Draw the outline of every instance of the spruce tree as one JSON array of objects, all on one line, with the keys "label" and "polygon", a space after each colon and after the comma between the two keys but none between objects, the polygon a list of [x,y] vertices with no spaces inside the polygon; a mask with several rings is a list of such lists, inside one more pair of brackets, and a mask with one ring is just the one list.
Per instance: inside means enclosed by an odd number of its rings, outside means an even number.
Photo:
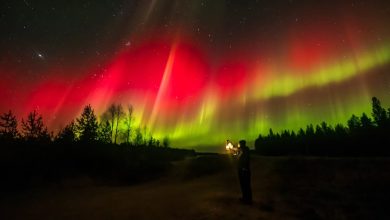
[{"label": "spruce tree", "polygon": [[92,105],[87,105],[84,109],[81,115],[77,120],[77,124],[76,124],[78,135],[79,133],[79,138],[81,142],[85,142],[90,143],[96,141],[98,138],[98,125],[97,118],[91,106]]},{"label": "spruce tree", "polygon": [[17,121],[16,117],[12,112],[12,111],[7,112],[9,113],[5,113],[0,116],[0,136],[5,139],[10,140],[16,139],[19,135],[17,128]]},{"label": "spruce tree", "polygon": [[35,111],[29,113],[26,120],[22,119],[22,123],[23,137],[27,140],[31,141],[31,140],[35,141],[39,141],[50,140],[50,136],[47,129],[44,124],[42,116],[38,114],[36,110],[33,110]]},{"label": "spruce tree", "polygon": [[384,127],[386,124],[388,120],[386,111],[381,105],[381,103],[378,98],[374,97],[372,99],[372,114],[375,124],[379,127]]}]

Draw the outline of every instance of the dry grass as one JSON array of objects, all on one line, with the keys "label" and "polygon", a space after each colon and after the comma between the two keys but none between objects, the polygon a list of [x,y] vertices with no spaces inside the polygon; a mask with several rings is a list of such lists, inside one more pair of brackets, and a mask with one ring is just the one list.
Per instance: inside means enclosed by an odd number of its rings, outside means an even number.
[{"label": "dry grass", "polygon": [[239,188],[233,160],[225,156],[203,156],[199,158],[189,159],[175,163],[172,170],[166,175],[157,180],[134,186],[105,186],[93,184],[91,180],[86,179],[69,181],[61,185],[48,188],[3,195],[0,201],[0,219],[187,219],[306,219],[389,219],[388,208],[390,201],[390,159],[380,158],[362,159],[322,158],[252,157],[252,182],[255,203],[251,206],[241,205],[238,200],[240,196]]}]

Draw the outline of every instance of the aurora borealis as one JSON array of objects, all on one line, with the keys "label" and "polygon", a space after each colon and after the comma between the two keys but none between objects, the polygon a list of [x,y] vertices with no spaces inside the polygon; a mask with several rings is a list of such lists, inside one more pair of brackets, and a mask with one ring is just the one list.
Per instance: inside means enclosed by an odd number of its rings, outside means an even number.
[{"label": "aurora borealis", "polygon": [[91,104],[98,115],[103,113],[111,103],[133,104],[137,125],[146,126],[156,138],[168,136],[175,147],[189,147],[223,145],[226,139],[235,140],[242,138],[254,140],[259,133],[265,133],[270,129],[297,129],[311,123],[315,124],[325,121],[331,124],[344,123],[352,115],[370,111],[370,98],[375,95],[388,107],[390,96],[390,4],[386,1],[273,1],[192,0],[160,1],[67,1],[62,3],[26,1],[7,1],[1,2],[0,73],[0,111],[4,112],[12,109],[20,119],[35,108],[44,116],[46,124],[54,131],[62,127],[78,116],[85,105]]}]

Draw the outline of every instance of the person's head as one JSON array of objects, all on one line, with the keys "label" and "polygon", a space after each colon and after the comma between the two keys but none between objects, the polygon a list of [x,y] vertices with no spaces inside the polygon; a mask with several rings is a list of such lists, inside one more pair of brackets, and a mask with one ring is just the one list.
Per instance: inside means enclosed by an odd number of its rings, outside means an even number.
[{"label": "person's head", "polygon": [[245,152],[249,152],[249,149],[246,145],[246,141],[244,140],[240,140],[239,143],[239,147],[241,151]]},{"label": "person's head", "polygon": [[246,147],[246,141],[244,140],[240,140],[239,143],[239,145],[241,148]]}]

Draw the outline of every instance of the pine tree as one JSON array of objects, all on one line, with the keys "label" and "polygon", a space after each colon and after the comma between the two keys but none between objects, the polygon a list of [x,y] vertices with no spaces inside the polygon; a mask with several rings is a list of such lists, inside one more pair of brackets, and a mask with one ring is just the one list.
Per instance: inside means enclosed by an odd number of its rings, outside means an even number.
[{"label": "pine tree", "polygon": [[27,118],[26,120],[22,119],[22,125],[23,135],[26,140],[32,140],[36,141],[39,140],[41,141],[50,139],[50,136],[47,129],[44,125],[42,116],[37,113],[35,109],[34,111],[29,113]]},{"label": "pine tree", "polygon": [[386,110],[381,106],[381,102],[375,97],[373,97],[372,100],[372,114],[375,124],[379,127],[384,127],[387,123],[388,120]]},{"label": "pine tree", "polygon": [[308,124],[310,125],[307,125],[306,130],[305,134],[306,132],[306,137],[313,137],[315,133],[314,128],[312,124]]},{"label": "pine tree", "polygon": [[325,135],[327,136],[332,135],[333,131],[332,127],[325,122],[323,121],[321,124],[321,128],[324,134]]},{"label": "pine tree", "polygon": [[371,119],[372,118],[369,118],[364,112],[360,118],[361,124],[364,129],[372,128],[373,127],[373,123]]},{"label": "pine tree", "polygon": [[334,126],[334,131],[337,137],[345,137],[347,134],[347,130],[345,126],[341,124],[336,124],[335,128]]},{"label": "pine tree", "polygon": [[259,134],[255,141],[255,149],[258,150],[259,150],[261,146],[264,141],[264,137],[260,134]]},{"label": "pine tree", "polygon": [[17,121],[16,116],[12,113],[11,109],[8,113],[4,113],[4,114],[0,116],[0,136],[8,140],[16,139],[19,135],[17,128]]},{"label": "pine tree", "polygon": [[301,128],[300,128],[297,135],[300,139],[301,138],[305,136],[305,131]]},{"label": "pine tree", "polygon": [[81,118],[77,118],[77,125],[76,125],[79,136],[80,141],[89,143],[92,142],[96,141],[98,137],[98,124],[96,116],[93,109],[92,109],[91,105],[87,105],[84,109],[80,117]]},{"label": "pine tree", "polygon": [[352,132],[353,132],[361,128],[361,122],[359,118],[358,116],[357,118],[357,116],[353,114],[350,119],[349,119],[347,123],[348,125],[349,130]]},{"label": "pine tree", "polygon": [[70,123],[58,133],[56,140],[62,143],[70,143],[75,142],[76,138],[76,126],[73,120],[71,123]]}]

